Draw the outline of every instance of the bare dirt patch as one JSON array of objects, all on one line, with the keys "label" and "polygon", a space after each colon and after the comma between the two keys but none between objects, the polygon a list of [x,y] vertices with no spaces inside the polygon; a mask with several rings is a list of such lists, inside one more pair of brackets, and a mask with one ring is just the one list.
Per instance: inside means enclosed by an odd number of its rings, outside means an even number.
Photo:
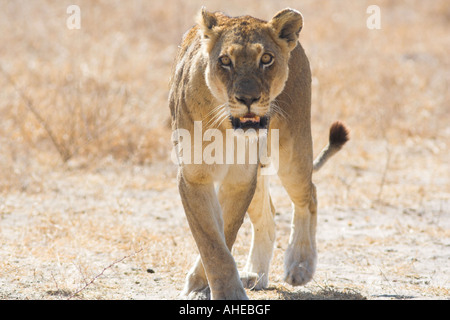
[{"label": "bare dirt patch", "polygon": [[[4,299],[177,299],[183,286],[185,274],[194,261],[197,251],[186,222],[177,191],[174,166],[162,164],[147,167],[114,165],[88,170],[58,170],[41,185],[41,191],[33,194],[13,193],[1,197],[1,282],[0,297]],[[445,210],[449,200],[425,200],[422,205],[399,209],[391,204],[375,203],[365,207],[349,207],[342,203],[321,207],[318,226],[319,261],[314,281],[300,289],[291,287],[282,281],[284,249],[287,245],[290,228],[290,205],[279,182],[275,178],[272,187],[277,210],[277,241],[268,291],[248,291],[251,299],[443,299],[448,297],[450,220]],[[250,222],[246,219],[233,251],[239,268],[244,266],[251,236]],[[336,188],[328,186],[326,177],[321,177],[317,190]]]}]

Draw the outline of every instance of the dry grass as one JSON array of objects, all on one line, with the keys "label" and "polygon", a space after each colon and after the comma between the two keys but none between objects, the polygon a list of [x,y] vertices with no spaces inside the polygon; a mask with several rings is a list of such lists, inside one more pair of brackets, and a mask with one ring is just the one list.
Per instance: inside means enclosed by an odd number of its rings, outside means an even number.
[{"label": "dry grass", "polygon": [[[450,4],[447,0],[424,1],[378,0],[382,15],[382,30],[366,29],[367,8],[373,1],[328,0],[280,1],[222,1],[77,1],[82,13],[82,30],[68,30],[66,9],[73,1],[0,1],[0,89],[0,298],[67,298],[86,286],[75,298],[175,298],[183,284],[184,275],[194,259],[196,250],[183,216],[175,184],[175,169],[169,160],[170,133],[167,124],[169,113],[167,105],[168,83],[173,58],[182,35],[193,23],[193,18],[202,5],[234,15],[248,14],[268,19],[278,10],[287,7],[298,8],[306,18],[301,40],[309,56],[313,70],[313,134],[317,151],[326,143],[328,125],[338,118],[352,128],[352,140],[339,156],[316,177],[321,211],[318,236],[321,260],[315,280],[299,291],[282,283],[282,258],[289,231],[289,202],[276,180],[273,184],[279,221],[278,239],[274,259],[272,285],[268,291],[248,293],[255,299],[338,299],[432,297],[449,297],[448,264],[450,240],[450,162],[449,151],[450,131],[449,48]],[[240,267],[245,263],[250,235],[248,221],[244,226],[234,250]]]}]

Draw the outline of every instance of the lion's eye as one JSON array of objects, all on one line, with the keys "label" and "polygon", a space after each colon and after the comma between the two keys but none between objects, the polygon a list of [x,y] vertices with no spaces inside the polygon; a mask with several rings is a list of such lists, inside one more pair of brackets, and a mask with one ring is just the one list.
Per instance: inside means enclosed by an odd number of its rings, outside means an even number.
[{"label": "lion's eye", "polygon": [[223,56],[219,58],[219,61],[222,66],[227,67],[231,66],[231,59],[227,56]]},{"label": "lion's eye", "polygon": [[262,55],[261,59],[261,63],[266,66],[270,65],[273,61],[273,56],[271,54],[267,53],[266,53]]}]

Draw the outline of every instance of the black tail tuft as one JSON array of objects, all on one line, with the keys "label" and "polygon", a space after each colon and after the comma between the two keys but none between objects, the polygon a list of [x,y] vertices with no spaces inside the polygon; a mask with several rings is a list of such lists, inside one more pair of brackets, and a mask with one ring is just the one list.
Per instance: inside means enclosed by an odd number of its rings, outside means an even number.
[{"label": "black tail tuft", "polygon": [[331,145],[335,147],[340,148],[349,140],[350,132],[346,125],[339,121],[335,121],[332,125],[330,129],[329,141],[330,145]]}]

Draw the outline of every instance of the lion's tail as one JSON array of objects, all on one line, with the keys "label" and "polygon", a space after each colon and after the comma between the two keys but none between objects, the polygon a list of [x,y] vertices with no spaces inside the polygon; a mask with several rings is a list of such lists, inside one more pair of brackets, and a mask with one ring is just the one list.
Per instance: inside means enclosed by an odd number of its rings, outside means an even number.
[{"label": "lion's tail", "polygon": [[335,121],[330,128],[329,137],[329,142],[327,146],[322,150],[318,157],[314,160],[313,167],[314,172],[318,171],[330,158],[340,150],[349,139],[349,130],[346,125],[339,121]]}]

